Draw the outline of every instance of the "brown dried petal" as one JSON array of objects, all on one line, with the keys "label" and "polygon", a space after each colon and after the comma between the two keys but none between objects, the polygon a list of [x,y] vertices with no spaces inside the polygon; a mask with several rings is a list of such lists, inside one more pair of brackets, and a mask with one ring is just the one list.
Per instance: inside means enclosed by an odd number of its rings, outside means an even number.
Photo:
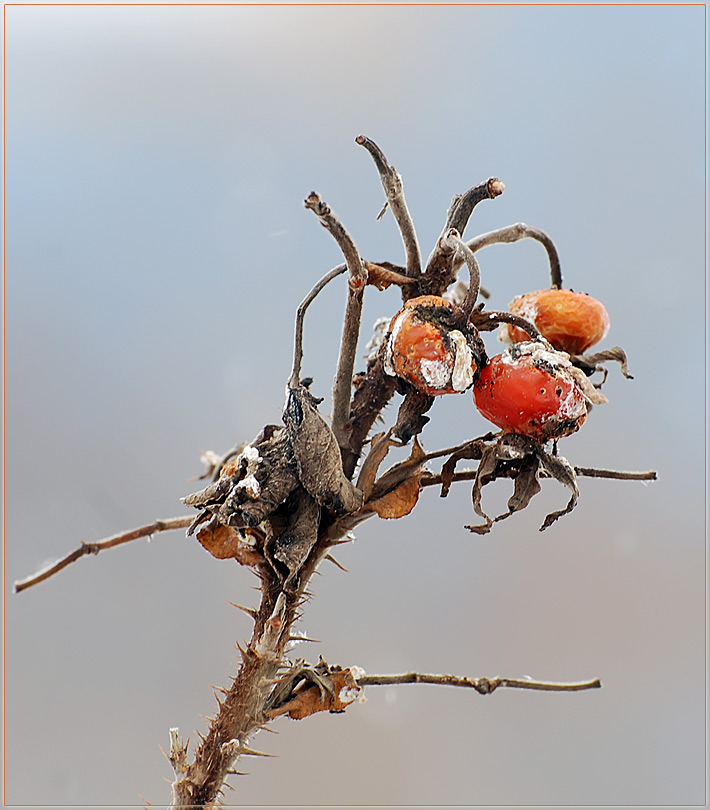
[{"label": "brown dried petal", "polygon": [[358,477],[357,486],[363,493],[365,500],[369,497],[372,492],[376,477],[379,467],[392,446],[400,446],[401,443],[391,438],[391,430],[386,433],[379,433],[372,437],[370,444],[370,451],[364,460]]}]

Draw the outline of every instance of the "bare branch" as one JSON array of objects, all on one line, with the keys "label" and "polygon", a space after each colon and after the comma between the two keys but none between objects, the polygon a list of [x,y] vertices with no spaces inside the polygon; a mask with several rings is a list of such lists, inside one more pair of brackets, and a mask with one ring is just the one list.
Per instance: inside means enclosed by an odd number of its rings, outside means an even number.
[{"label": "bare branch", "polygon": [[601,681],[596,679],[580,682],[566,683],[532,680],[534,679],[515,679],[498,677],[490,678],[485,677],[474,679],[461,676],[426,674],[413,672],[403,674],[387,675],[362,675],[356,679],[359,686],[395,685],[415,683],[472,688],[481,694],[489,694],[499,688],[512,688],[545,691],[578,691],[601,688]]},{"label": "bare branch", "polygon": [[321,278],[309,292],[298,307],[295,324],[294,345],[294,356],[292,370],[288,384],[290,388],[295,388],[300,382],[301,365],[303,353],[302,347],[303,337],[303,324],[306,311],[314,299],[327,284],[339,275],[343,274],[348,269],[347,264],[341,264],[334,268]]},{"label": "bare branch", "polygon": [[316,193],[312,192],[305,202],[306,207],[314,211],[322,224],[331,234],[338,243],[345,257],[349,272],[348,293],[338,364],[332,394],[332,429],[340,447],[345,448],[349,443],[349,437],[346,425],[349,419],[352,388],[352,382],[360,325],[367,272],[351,237],[326,203],[322,202]]},{"label": "bare branch", "polygon": [[421,272],[421,256],[414,225],[406,204],[401,177],[394,167],[390,165],[380,148],[372,140],[360,134],[356,139],[356,143],[364,147],[371,155],[379,172],[383,188],[401,234],[405,249],[406,257],[407,275],[413,278],[419,276]]},{"label": "bare branch", "polygon": [[27,578],[14,583],[14,592],[18,593],[49,578],[84,556],[97,554],[101,551],[119,546],[137,539],[148,537],[160,532],[186,528],[193,522],[193,516],[157,520],[151,524],[121,533],[93,543],[81,543],[81,546],[58,561]]},{"label": "bare branch", "polygon": [[441,294],[455,280],[456,272],[463,262],[463,259],[456,264],[456,256],[453,250],[442,245],[442,241],[451,228],[456,229],[459,234],[463,234],[474,207],[484,199],[493,199],[501,194],[505,187],[502,181],[492,178],[487,181],[470,189],[462,195],[455,196],[448,214],[442,237],[438,240],[437,245],[428,260],[424,274],[426,291],[433,294]]},{"label": "bare branch", "polygon": [[[652,481],[657,480],[657,471],[634,472],[618,471],[573,466],[577,476],[628,481]],[[422,487],[442,485],[442,474],[426,472],[422,474],[420,483]],[[452,482],[463,481],[472,481],[476,479],[477,470],[464,470],[453,473]],[[544,478],[551,477],[545,471],[541,471],[540,476]]]},{"label": "bare branch", "polygon": [[468,246],[474,253],[486,246],[501,243],[512,243],[524,238],[531,238],[541,243],[547,251],[550,265],[551,281],[552,288],[562,288],[563,281],[558,252],[552,240],[547,234],[540,230],[522,223],[517,223],[510,226],[480,235],[467,242]]}]

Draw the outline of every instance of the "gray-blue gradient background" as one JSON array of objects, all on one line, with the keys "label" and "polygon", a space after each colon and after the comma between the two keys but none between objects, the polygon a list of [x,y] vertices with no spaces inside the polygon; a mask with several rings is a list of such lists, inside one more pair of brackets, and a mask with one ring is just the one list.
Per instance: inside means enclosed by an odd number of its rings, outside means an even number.
[{"label": "gray-blue gradient background", "polygon": [[[425,257],[439,234],[452,196],[493,175],[505,180],[505,195],[476,209],[466,236],[520,221],[545,229],[558,244],[567,284],[604,300],[613,327],[602,347],[624,346],[635,380],[627,381],[612,367],[605,390],[611,401],[559,449],[576,465],[660,471],[655,485],[582,480],[579,507],[543,534],[536,531],[546,513],[565,504],[568,492],[550,482],[529,508],[480,539],[462,528],[472,521],[469,485],[460,484],[445,501],[427,489],[414,513],[400,522],[368,521],[338,556],[350,573],[324,566],[301,628],[320,641],[295,653],[377,672],[424,671],[566,680],[602,677],[603,690],[572,695],[503,691],[487,698],[462,690],[417,686],[368,689],[368,702],[341,715],[279,721],[254,744],[280,758],[251,761],[226,800],[249,804],[667,804],[704,802],[704,526],[703,522],[704,206],[704,7],[134,7],[8,7],[6,11],[6,727],[6,803],[121,804],[166,803],[171,770],[161,751],[172,725],[194,741],[215,706],[209,684],[227,684],[251,624],[226,601],[256,603],[255,578],[234,562],[218,562],[180,531],[83,560],[37,589],[12,597],[11,583],[86,541],[184,511],[178,499],[196,488],[202,449],[224,450],[279,418],[291,356],[293,315],[303,295],[340,257],[334,242],[301,203],[313,188],[332,204],[366,258],[402,261],[402,246],[391,214],[376,222],[384,195],[371,159],[353,140],[361,132],[377,141],[400,172]],[[545,253],[527,242],[490,248],[479,255],[493,308],[548,283]],[[304,369],[319,396],[330,394],[345,293],[336,283],[317,300],[307,319]],[[488,430],[467,394],[438,400],[422,439],[427,450],[458,443]],[[365,325],[398,309],[398,292],[367,290]],[[487,490],[485,504],[500,512],[511,489],[503,481]]]}]

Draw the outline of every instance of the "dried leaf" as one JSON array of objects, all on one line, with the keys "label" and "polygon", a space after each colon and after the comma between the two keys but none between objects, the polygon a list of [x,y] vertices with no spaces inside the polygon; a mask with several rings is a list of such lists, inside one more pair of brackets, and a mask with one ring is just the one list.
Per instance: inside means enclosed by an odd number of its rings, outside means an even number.
[{"label": "dried leaf", "polygon": [[[423,416],[434,404],[435,398],[419,392],[407,384],[408,390],[403,401],[400,406],[396,423],[392,429],[395,436],[405,444],[414,436],[418,435],[429,421],[429,417]],[[406,385],[400,380],[401,384]]]},{"label": "dried leaf", "polygon": [[279,521],[279,525],[275,526],[276,521],[270,521],[274,540],[267,540],[267,555],[286,566],[289,572],[284,583],[284,589],[289,590],[297,578],[303,564],[317,541],[320,516],[320,508],[315,501],[303,488],[299,487],[289,497],[284,505],[285,523]]},{"label": "dried leaf", "polygon": [[373,436],[370,442],[370,451],[364,460],[358,477],[357,486],[363,493],[364,499],[367,500],[372,492],[376,477],[379,467],[392,446],[401,446],[399,442],[391,438],[391,430],[386,433],[380,433]]},{"label": "dried leaf", "polygon": [[299,720],[321,711],[338,712],[344,711],[348,705],[358,699],[362,690],[348,668],[328,675],[320,676],[332,688],[332,692],[322,689],[316,684],[307,682],[295,690],[291,699],[278,708],[266,712],[272,718],[285,714],[292,719]]},{"label": "dried leaf", "polygon": [[441,470],[442,486],[440,497],[446,497],[450,489],[457,464],[459,460],[467,459],[480,460],[486,447],[485,443],[480,438],[472,441],[452,454],[443,465]]},{"label": "dried leaf", "polygon": [[235,558],[241,565],[253,566],[264,562],[264,558],[258,550],[248,544],[241,533],[220,523],[202,528],[196,535],[198,540],[205,549],[217,559],[226,559]]},{"label": "dried leaf", "polygon": [[513,495],[509,498],[507,505],[509,510],[507,514],[496,517],[497,521],[527,507],[533,497],[541,491],[541,486],[539,480],[539,471],[540,463],[538,458],[534,455],[529,455],[524,458],[515,479],[515,483]]},{"label": "dried leaf", "polygon": [[421,472],[417,471],[388,494],[369,502],[364,507],[377,513],[379,517],[386,519],[396,519],[408,515],[414,508],[419,498]]},{"label": "dried leaf", "polygon": [[411,476],[420,471],[427,457],[423,449],[415,437],[410,454],[409,458],[394,465],[381,476],[376,482],[372,491],[373,499],[383,497]]},{"label": "dried leaf", "polygon": [[301,386],[289,390],[287,402],[283,417],[286,424],[299,478],[306,491],[321,505],[340,515],[358,511],[363,504],[363,493],[344,475],[339,445],[331,429],[315,408],[313,399],[306,389]]},{"label": "dried leaf", "polygon": [[551,525],[560,517],[572,511],[578,502],[579,493],[575,470],[563,456],[556,456],[540,451],[539,456],[542,468],[559,482],[571,490],[572,494],[565,509],[548,514],[539,530],[543,531]]}]

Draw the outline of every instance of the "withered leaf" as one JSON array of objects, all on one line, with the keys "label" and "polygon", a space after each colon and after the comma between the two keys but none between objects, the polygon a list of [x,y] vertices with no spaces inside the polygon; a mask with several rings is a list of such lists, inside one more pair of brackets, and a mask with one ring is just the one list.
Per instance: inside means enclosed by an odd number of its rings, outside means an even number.
[{"label": "withered leaf", "polygon": [[556,456],[540,451],[539,456],[542,468],[559,482],[571,490],[572,494],[565,508],[547,515],[539,531],[543,531],[551,525],[560,517],[572,511],[578,502],[579,493],[576,474],[574,469],[564,457]]},{"label": "withered leaf", "polygon": [[288,498],[281,511],[285,512],[285,521],[269,520],[274,538],[267,540],[267,553],[273,559],[285,565],[289,573],[284,582],[284,589],[289,590],[297,578],[303,564],[317,541],[320,515],[320,508],[313,498],[303,488],[298,487]]},{"label": "withered leaf", "polygon": [[349,668],[320,677],[331,687],[330,692],[319,688],[317,684],[311,683],[303,684],[294,691],[292,698],[281,706],[266,712],[272,718],[285,714],[292,719],[299,720],[321,711],[342,712],[359,696],[361,690],[351,673]]},{"label": "withered leaf", "polygon": [[406,444],[414,436],[418,435],[429,421],[429,417],[423,415],[431,408],[436,398],[421,393],[400,379],[399,383],[408,389],[404,399],[399,409],[396,423],[393,428],[394,435]]},{"label": "withered leaf", "polygon": [[456,466],[459,460],[467,459],[480,460],[485,449],[486,445],[482,439],[477,439],[472,441],[452,454],[443,465],[441,470],[442,486],[440,497],[446,497],[451,487]]},{"label": "withered leaf", "polygon": [[[538,459],[534,454],[524,457],[515,479],[514,491],[507,503],[509,512],[507,516],[517,511],[519,511],[527,507],[533,497],[541,491],[541,487],[538,476],[540,463]],[[502,518],[496,518],[497,521]]]},{"label": "withered leaf", "polygon": [[246,543],[241,533],[223,524],[218,523],[202,528],[196,535],[198,540],[205,549],[217,559],[226,559],[235,558],[241,565],[253,566],[264,562],[264,558],[258,550]]},{"label": "withered leaf", "polygon": [[382,497],[391,491],[413,475],[419,473],[426,459],[426,454],[415,436],[409,458],[394,465],[381,476],[376,482],[373,488],[372,493],[373,499]]},{"label": "withered leaf", "polygon": [[365,508],[375,512],[380,517],[386,519],[397,519],[410,513],[415,507],[419,497],[421,472],[417,471],[393,490],[381,497],[366,503]]},{"label": "withered leaf", "polygon": [[327,423],[315,408],[312,397],[303,386],[289,390],[283,418],[287,428],[300,482],[317,503],[341,515],[357,511],[363,504],[363,493],[344,475],[340,450],[336,438]]},{"label": "withered leaf", "polygon": [[483,450],[472,489],[472,501],[474,510],[477,515],[484,518],[486,524],[472,525],[464,526],[470,531],[479,534],[485,534],[489,532],[494,521],[482,510],[481,501],[482,489],[486,484],[495,479],[495,474],[498,461],[498,457],[497,452],[498,448],[497,444],[486,448]]},{"label": "withered leaf", "polygon": [[367,500],[372,492],[376,477],[379,467],[392,446],[400,446],[401,443],[391,438],[391,430],[386,433],[380,433],[373,436],[370,442],[370,451],[364,460],[358,477],[357,486],[363,493],[364,499]]}]

